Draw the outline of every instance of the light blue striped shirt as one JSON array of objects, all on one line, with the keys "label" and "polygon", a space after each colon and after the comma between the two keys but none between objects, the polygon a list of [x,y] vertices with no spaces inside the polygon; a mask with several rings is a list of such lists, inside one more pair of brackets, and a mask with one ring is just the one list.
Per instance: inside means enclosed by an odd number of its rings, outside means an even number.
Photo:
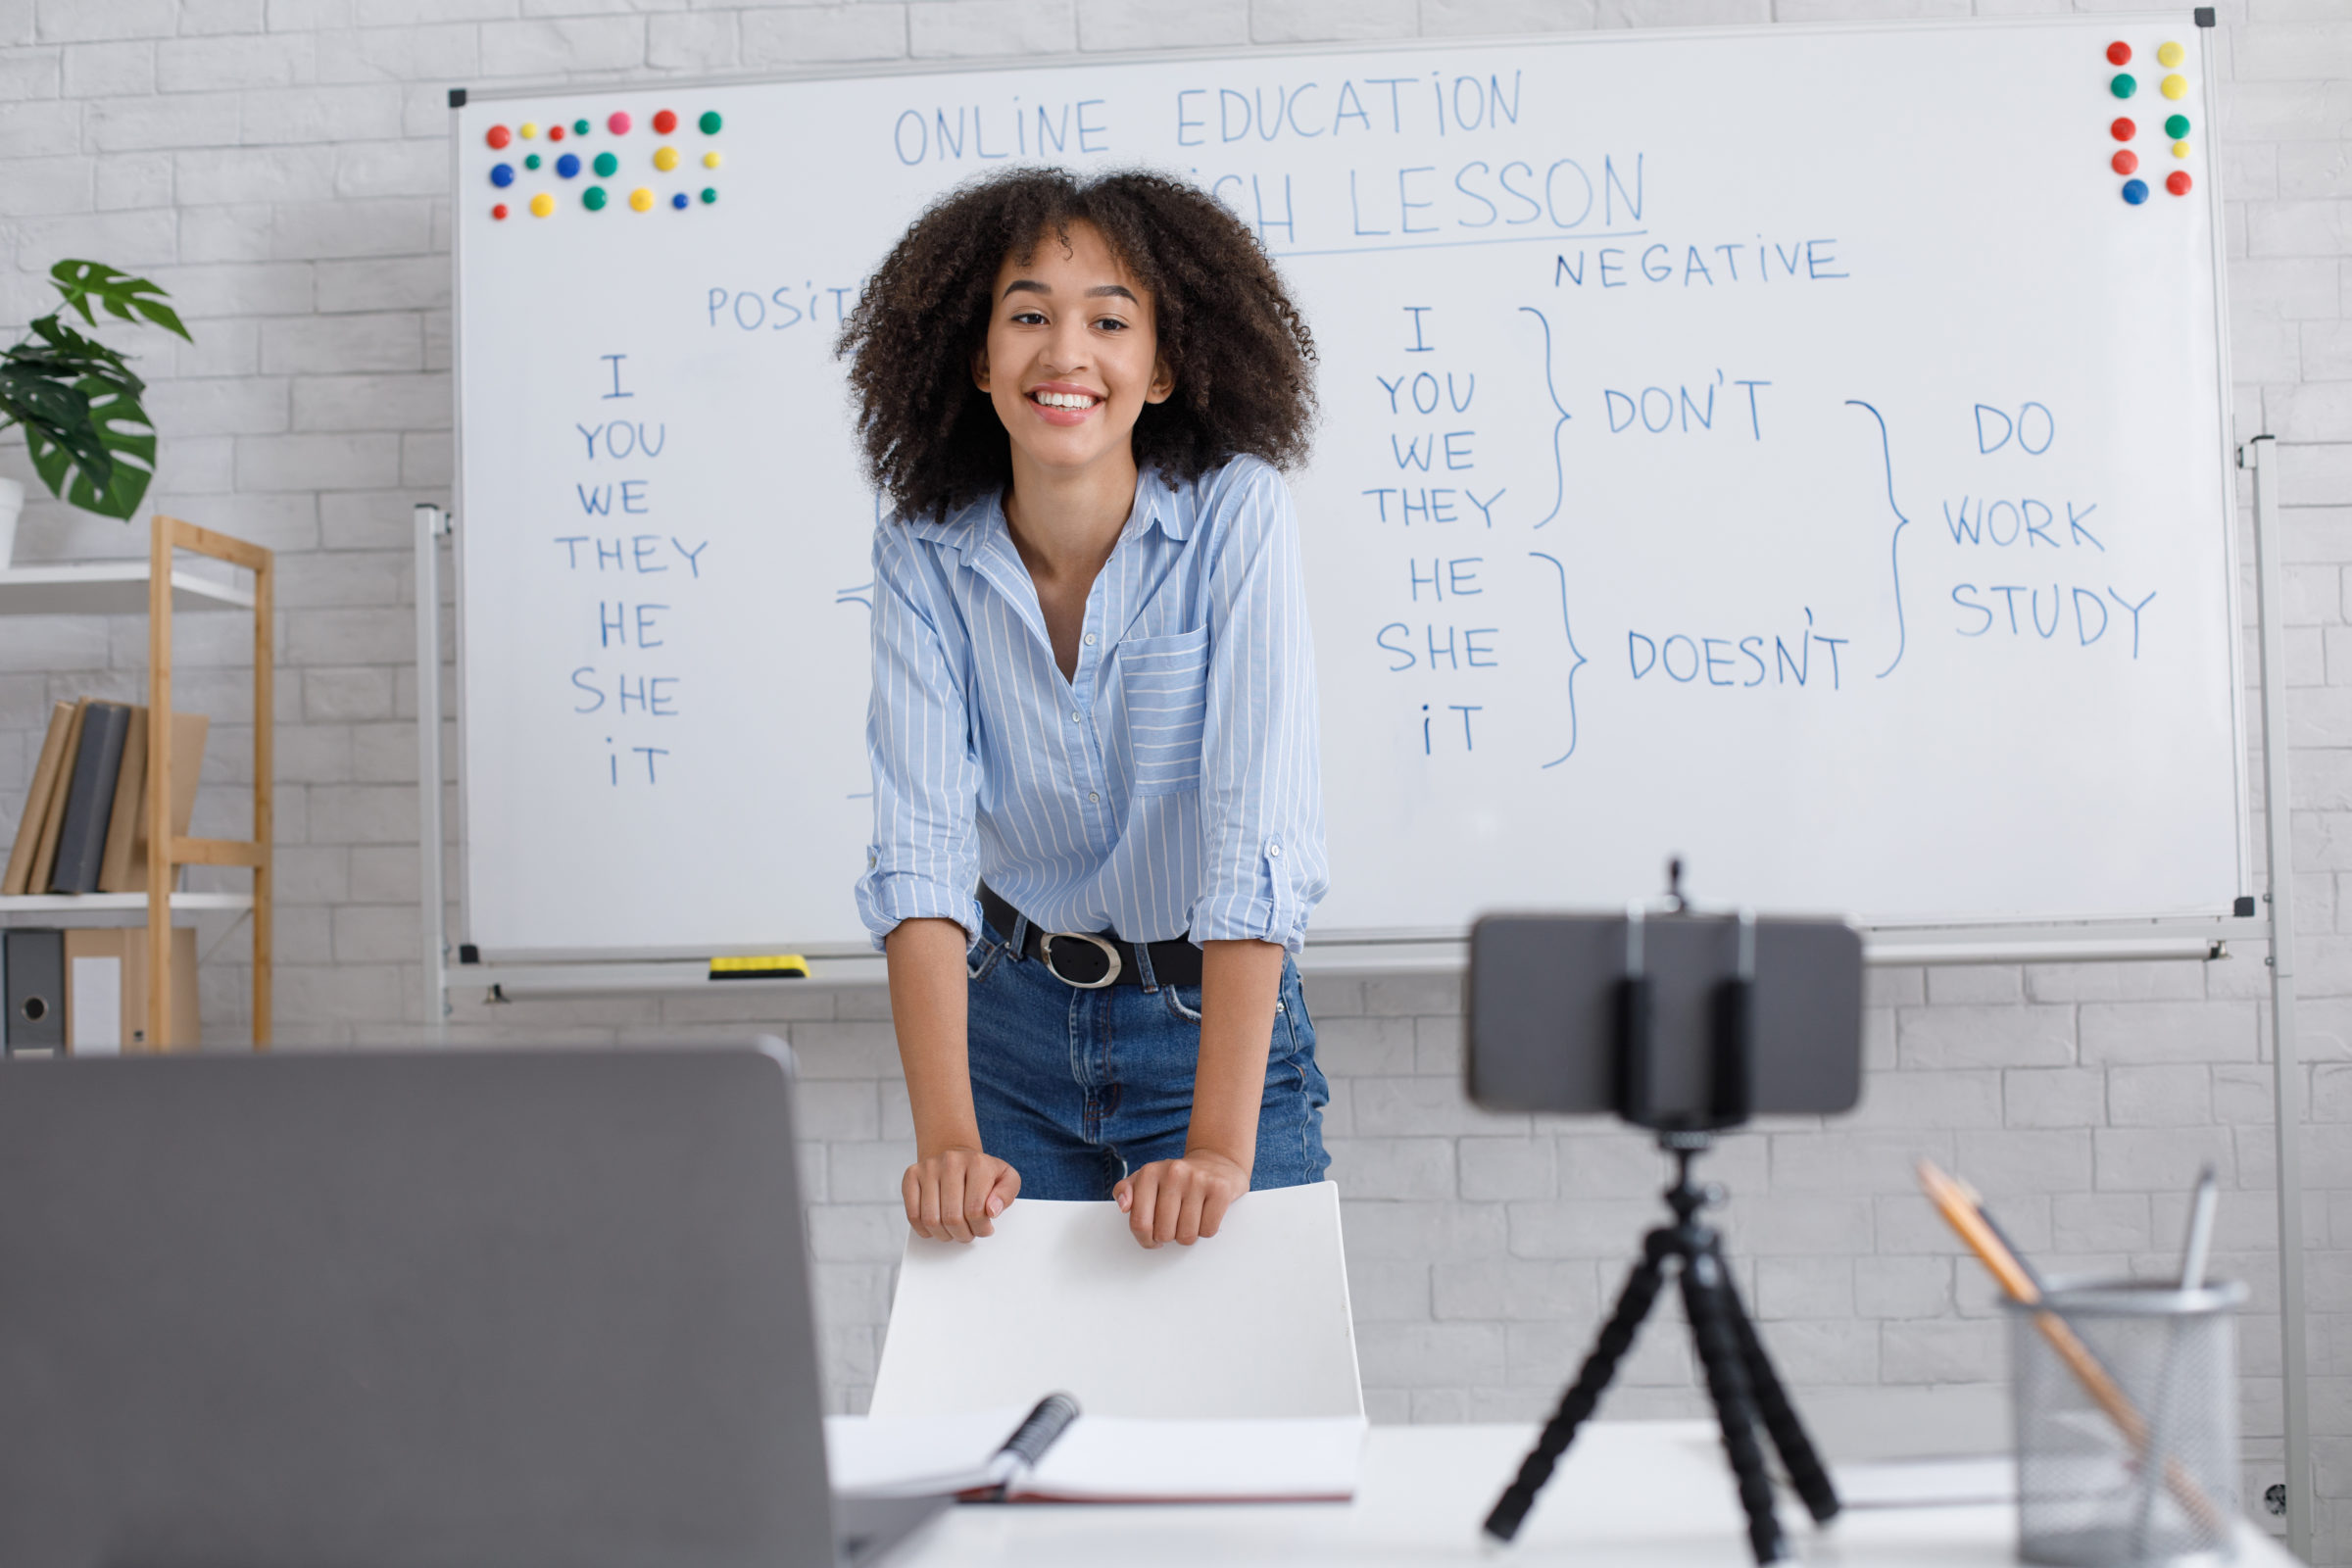
[{"label": "light blue striped shirt", "polygon": [[1048,931],[1116,930],[1127,941],[1262,939],[1299,950],[1311,910],[1327,889],[1313,664],[1294,503],[1278,473],[1246,456],[1179,487],[1145,469],[1121,536],[1089,592],[1075,678],[1065,679],[1055,662],[1033,583],[994,496],[939,520],[885,520],[875,534],[869,744],[876,830],[856,897],[876,945],[904,918],[954,918],[978,937],[980,879]]}]

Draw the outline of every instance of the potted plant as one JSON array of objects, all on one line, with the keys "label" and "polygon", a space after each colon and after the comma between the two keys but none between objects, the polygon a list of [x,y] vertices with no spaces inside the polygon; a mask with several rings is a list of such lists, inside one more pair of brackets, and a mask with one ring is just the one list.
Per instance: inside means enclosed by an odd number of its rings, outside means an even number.
[{"label": "potted plant", "polygon": [[[121,320],[143,319],[192,341],[160,286],[99,263],[66,259],[51,269],[51,282],[65,298],[58,311],[30,322],[26,339],[0,353],[0,427],[22,426],[35,470],[53,494],[73,505],[102,515],[127,520],[137,509],[153,476],[158,438],[140,403],[146,384],[130,370],[123,356],[60,319],[70,308],[94,327],[93,302]],[[0,477],[0,567],[11,559],[16,521],[24,497],[21,482]]]}]

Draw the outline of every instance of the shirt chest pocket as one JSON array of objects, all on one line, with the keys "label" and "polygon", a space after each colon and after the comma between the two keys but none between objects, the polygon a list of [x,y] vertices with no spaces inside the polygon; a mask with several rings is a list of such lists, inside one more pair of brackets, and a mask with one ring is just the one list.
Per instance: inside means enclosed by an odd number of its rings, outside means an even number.
[{"label": "shirt chest pocket", "polygon": [[1134,794],[1144,796],[1190,790],[1200,784],[1209,647],[1209,630],[1205,625],[1185,633],[1131,640],[1120,648],[1121,676]]}]

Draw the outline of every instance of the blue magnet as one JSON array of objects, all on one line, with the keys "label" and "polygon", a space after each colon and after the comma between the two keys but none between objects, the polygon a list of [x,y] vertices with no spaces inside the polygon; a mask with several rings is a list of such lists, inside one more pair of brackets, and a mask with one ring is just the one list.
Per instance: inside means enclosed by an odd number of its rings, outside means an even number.
[{"label": "blue magnet", "polygon": [[2136,178],[2127,180],[2122,189],[2122,195],[2127,202],[2133,205],[2143,204],[2148,198],[2149,188],[2143,180]]},{"label": "blue magnet", "polygon": [[675,210],[687,210],[690,204],[688,196],[683,192],[679,192],[672,195],[671,204]]},{"label": "blue magnet", "polygon": [[502,162],[493,166],[490,172],[490,179],[494,185],[502,188],[512,184],[515,176],[513,167],[506,163]]},{"label": "blue magnet", "polygon": [[577,175],[581,167],[579,157],[570,153],[565,153],[558,159],[555,166],[556,172],[561,177],[568,179]]}]

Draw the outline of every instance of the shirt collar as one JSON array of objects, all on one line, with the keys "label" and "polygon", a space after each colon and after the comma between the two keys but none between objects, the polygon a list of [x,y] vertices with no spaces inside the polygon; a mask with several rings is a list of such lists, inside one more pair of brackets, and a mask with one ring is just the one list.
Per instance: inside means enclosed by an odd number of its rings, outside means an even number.
[{"label": "shirt collar", "polygon": [[[1011,543],[1000,494],[992,492],[946,514],[911,520],[906,525],[915,537],[952,546],[971,559],[1001,536],[1007,546]],[[1139,471],[1134,505],[1122,539],[1155,526],[1172,541],[1182,542],[1189,534],[1192,520],[1185,506],[1154,466],[1148,466]]]}]

